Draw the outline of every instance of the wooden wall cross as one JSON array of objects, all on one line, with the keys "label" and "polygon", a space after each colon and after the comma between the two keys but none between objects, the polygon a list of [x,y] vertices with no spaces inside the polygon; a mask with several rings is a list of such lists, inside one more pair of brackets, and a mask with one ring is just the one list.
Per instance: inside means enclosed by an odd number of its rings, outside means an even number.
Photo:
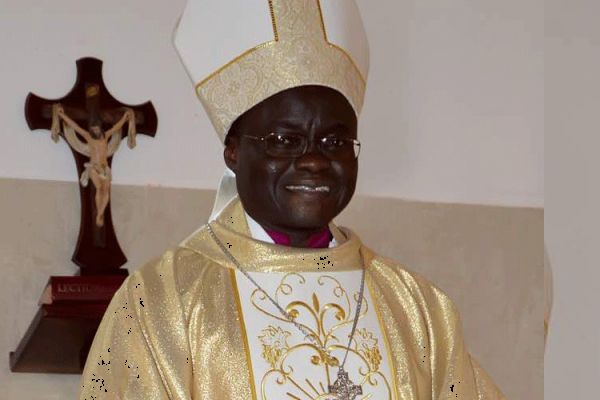
[{"label": "wooden wall cross", "polygon": [[122,137],[127,136],[129,147],[134,147],[136,134],[142,134],[154,137],[157,127],[157,116],[151,101],[140,105],[128,105],[120,102],[113,97],[106,88],[102,75],[102,61],[94,58],[82,58],[77,61],[77,76],[75,84],[67,95],[59,99],[45,99],[29,92],[25,106],[25,117],[31,130],[50,130],[55,141],[62,137],[69,146],[75,159],[80,182],[81,220],[78,241],[72,259],[81,269],[81,275],[112,275],[126,273],[121,267],[127,260],[120,247],[115,234],[110,211],[110,193],[112,156],[119,147]]},{"label": "wooden wall cross", "polygon": [[81,203],[81,221],[78,241],[72,259],[80,268],[80,274],[75,276],[51,276],[43,292],[38,310],[29,327],[15,350],[10,353],[10,369],[14,372],[80,373],[84,366],[89,349],[101,319],[113,296],[127,276],[127,270],[119,268],[127,261],[117,241],[112,222],[110,208],[111,160],[126,135],[128,146],[134,147],[137,133],[155,136],[157,125],[156,112],[150,102],[139,105],[128,105],[117,101],[108,91],[102,79],[102,61],[92,58],[84,58],[77,61],[77,77],[75,85],[67,95],[59,99],[45,99],[30,93],[25,103],[25,116],[30,129],[50,130],[52,139],[58,142],[62,137],[72,151],[77,166]]}]

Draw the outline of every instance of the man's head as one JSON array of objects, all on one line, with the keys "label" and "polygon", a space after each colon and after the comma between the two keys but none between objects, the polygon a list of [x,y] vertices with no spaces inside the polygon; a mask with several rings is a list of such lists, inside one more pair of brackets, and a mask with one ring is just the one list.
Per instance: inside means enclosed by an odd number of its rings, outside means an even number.
[{"label": "man's head", "polygon": [[[268,98],[247,111],[234,122],[228,134],[224,154],[226,165],[235,172],[238,192],[245,209],[252,218],[265,227],[282,232],[319,231],[344,209],[354,193],[357,175],[358,161],[353,152],[352,139],[356,139],[357,129],[357,119],[355,111],[346,98],[337,91],[323,86],[302,86],[286,90]],[[287,152],[288,143],[281,143],[282,149],[278,147],[282,137],[277,133],[306,143],[305,151]],[[336,150],[334,144],[344,145],[345,150]]]}]

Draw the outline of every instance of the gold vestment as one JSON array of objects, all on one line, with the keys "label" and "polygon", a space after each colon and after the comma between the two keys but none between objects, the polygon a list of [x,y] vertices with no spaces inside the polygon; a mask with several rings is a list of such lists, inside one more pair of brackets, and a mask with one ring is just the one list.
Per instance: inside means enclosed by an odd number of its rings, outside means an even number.
[{"label": "gold vestment", "polygon": [[[260,394],[254,394],[245,331],[241,320],[234,274],[235,268],[203,227],[176,248],[133,273],[116,294],[103,319],[91,349],[82,379],[81,399],[133,399],[260,400]],[[366,268],[366,280],[375,300],[386,336],[386,346],[391,355],[395,398],[405,400],[439,400],[443,399],[486,400],[505,399],[490,379],[471,357],[465,347],[457,310],[445,294],[422,278],[399,265],[372,252],[349,230],[330,225],[339,246],[326,249],[302,249],[280,246],[255,240],[250,237],[244,211],[239,200],[234,200],[211,225],[215,233],[244,267],[251,272],[314,272],[320,261],[326,259],[328,272],[345,271]],[[328,399],[332,397],[314,395],[313,399]]]}]

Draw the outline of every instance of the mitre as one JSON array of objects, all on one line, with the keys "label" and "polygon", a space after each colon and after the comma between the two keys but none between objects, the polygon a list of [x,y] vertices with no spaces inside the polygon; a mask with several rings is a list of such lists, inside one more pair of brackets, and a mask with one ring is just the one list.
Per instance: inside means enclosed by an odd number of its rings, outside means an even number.
[{"label": "mitre", "polygon": [[188,73],[194,83],[196,92],[222,142],[233,122],[242,114],[265,99],[286,89],[306,85],[321,85],[335,89],[345,96],[358,115],[362,108],[369,66],[369,53],[367,40],[358,8],[354,0],[189,0],[175,32],[175,46]]},{"label": "mitre", "polygon": [[[369,48],[359,10],[354,0],[189,0],[176,28],[174,38],[175,46],[194,85],[196,92],[223,144],[233,122],[252,107],[271,96],[290,88],[307,85],[322,85],[336,90],[345,96],[358,116],[362,108],[369,66]],[[237,194],[235,174],[227,168],[218,189],[210,220],[214,219]]]}]

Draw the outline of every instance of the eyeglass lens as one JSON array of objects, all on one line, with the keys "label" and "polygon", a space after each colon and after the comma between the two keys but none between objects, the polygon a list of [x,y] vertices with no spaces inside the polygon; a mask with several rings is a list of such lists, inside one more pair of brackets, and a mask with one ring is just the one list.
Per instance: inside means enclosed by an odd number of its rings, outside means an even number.
[{"label": "eyeglass lens", "polygon": [[[263,138],[267,154],[276,157],[298,157],[306,152],[308,145],[308,138],[302,135],[287,133],[272,133]],[[317,140],[317,145],[321,152],[333,159],[352,159],[357,157],[360,149],[360,144],[356,141],[346,138],[339,138],[335,136],[327,136]]]}]

